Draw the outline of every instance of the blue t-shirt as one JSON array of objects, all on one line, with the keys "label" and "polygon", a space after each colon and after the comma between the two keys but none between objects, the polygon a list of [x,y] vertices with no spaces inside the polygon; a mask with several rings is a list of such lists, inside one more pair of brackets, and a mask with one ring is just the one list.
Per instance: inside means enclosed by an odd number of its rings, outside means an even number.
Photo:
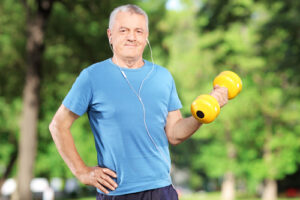
[{"label": "blue t-shirt", "polygon": [[[178,97],[174,81],[171,75],[167,69],[144,60],[144,65],[140,68],[134,69],[122,68],[134,90],[138,92],[142,81],[145,79],[141,91],[140,95],[145,108],[145,116],[146,122],[149,132],[155,143],[154,144],[147,132],[144,123],[144,113],[142,105],[138,98],[122,74],[118,66],[113,63],[110,59],[94,64],[83,70],[77,78],[68,94],[63,101],[63,105],[76,114],[80,116],[87,112],[89,120],[94,136],[97,152],[98,166],[108,168],[116,172],[117,176],[115,180],[118,185],[115,191],[111,191],[108,195],[119,195],[137,192],[166,186],[171,184],[170,171],[170,158],[168,146],[168,142],[165,131],[166,120],[168,112],[180,109],[182,106]],[[153,71],[148,75],[154,65]],[[155,144],[160,148],[160,152],[155,145]],[[102,193],[99,189],[98,192]]]}]

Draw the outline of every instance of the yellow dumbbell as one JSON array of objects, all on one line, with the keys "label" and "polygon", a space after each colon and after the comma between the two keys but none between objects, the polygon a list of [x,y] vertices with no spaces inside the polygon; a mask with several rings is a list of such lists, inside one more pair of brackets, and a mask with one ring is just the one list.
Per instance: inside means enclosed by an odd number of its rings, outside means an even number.
[{"label": "yellow dumbbell", "polygon": [[[202,123],[209,123],[215,120],[215,119],[219,114],[220,110],[220,106],[218,102],[215,98],[210,95],[201,95],[192,103],[191,108],[192,115],[199,121]],[[231,71],[224,71],[219,74],[213,81],[213,86],[218,85],[221,87],[226,87],[228,90],[228,99],[232,99],[239,94],[242,89],[242,82],[239,76],[235,73]]]}]

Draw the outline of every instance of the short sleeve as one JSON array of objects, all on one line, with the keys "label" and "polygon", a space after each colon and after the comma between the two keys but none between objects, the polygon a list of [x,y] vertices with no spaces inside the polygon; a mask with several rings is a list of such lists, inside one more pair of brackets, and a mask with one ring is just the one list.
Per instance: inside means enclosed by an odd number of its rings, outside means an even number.
[{"label": "short sleeve", "polygon": [[182,105],[180,100],[178,96],[174,80],[172,77],[172,86],[170,95],[168,108],[168,112],[177,110],[182,108]]},{"label": "short sleeve", "polygon": [[62,104],[74,113],[80,116],[84,114],[87,110],[91,101],[92,97],[92,86],[89,79],[88,72],[84,69],[77,78],[75,82],[73,84],[71,89],[68,93],[66,97],[64,99]]}]

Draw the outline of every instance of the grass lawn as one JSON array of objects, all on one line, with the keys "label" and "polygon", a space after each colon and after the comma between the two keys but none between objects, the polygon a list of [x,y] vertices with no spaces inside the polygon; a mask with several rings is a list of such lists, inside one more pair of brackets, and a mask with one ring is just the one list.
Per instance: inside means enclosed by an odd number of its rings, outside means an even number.
[{"label": "grass lawn", "polygon": [[[180,197],[180,200],[220,200],[220,193],[196,193],[188,195],[187,195]],[[236,200],[261,200],[260,198],[254,197],[237,197]],[[300,200],[300,198],[278,198],[278,200]]]},{"label": "grass lawn", "polygon": [[[180,197],[179,199],[182,200],[220,200],[220,193],[194,193],[196,194],[185,195]],[[246,198],[238,198],[235,200],[261,200],[258,198],[254,198],[256,197],[250,198],[252,197],[248,197]],[[300,200],[300,198],[278,198],[278,200]],[[94,200],[97,198],[93,197],[87,197],[89,198],[85,198],[75,199],[78,200]],[[71,200],[76,200],[74,199],[68,199]]]}]

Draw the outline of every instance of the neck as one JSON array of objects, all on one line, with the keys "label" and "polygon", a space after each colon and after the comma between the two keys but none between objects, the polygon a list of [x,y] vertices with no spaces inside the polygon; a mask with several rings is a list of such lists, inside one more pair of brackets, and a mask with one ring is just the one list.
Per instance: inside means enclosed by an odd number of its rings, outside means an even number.
[{"label": "neck", "polygon": [[117,57],[115,54],[112,59],[113,63],[114,63],[121,67],[129,68],[133,69],[142,67],[144,65],[144,61],[143,61],[142,57],[138,58],[134,58],[130,57],[123,58]]}]

